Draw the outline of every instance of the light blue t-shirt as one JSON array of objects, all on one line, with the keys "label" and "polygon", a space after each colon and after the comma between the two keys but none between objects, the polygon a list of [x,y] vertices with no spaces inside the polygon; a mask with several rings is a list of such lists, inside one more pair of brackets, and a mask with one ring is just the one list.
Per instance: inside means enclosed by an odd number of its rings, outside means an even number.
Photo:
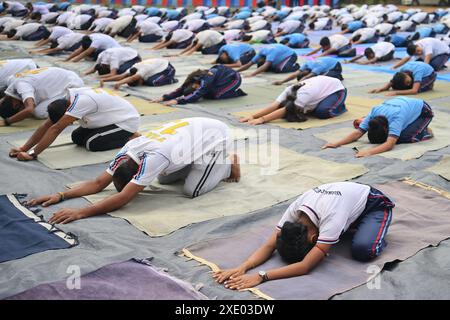
[{"label": "light blue t-shirt", "polygon": [[168,9],[166,12],[166,16],[168,20],[173,20],[177,18],[178,16],[179,18],[180,12],[178,10],[172,9]]},{"label": "light blue t-shirt", "polygon": [[232,61],[235,62],[239,61],[242,55],[248,52],[250,52],[254,50],[249,44],[243,43],[231,43],[233,44],[228,44],[224,46],[223,46],[219,49],[218,56],[219,56],[224,52],[226,52]]},{"label": "light blue t-shirt", "polygon": [[389,136],[400,137],[402,131],[419,117],[422,112],[424,101],[420,99],[411,98],[400,96],[384,101],[381,105],[374,107],[358,128],[365,132],[369,129],[369,121],[377,116],[384,116],[388,119],[389,132]]},{"label": "light blue t-shirt", "polygon": [[364,27],[364,25],[362,21],[352,21],[347,24],[348,30],[351,32],[353,32]]},{"label": "light blue t-shirt", "polygon": [[292,34],[286,35],[281,37],[280,40],[281,41],[285,39],[288,39],[288,44],[291,45],[295,46],[302,43],[306,40],[306,35],[305,35],[301,33],[294,33]]},{"label": "light blue t-shirt", "polygon": [[417,31],[420,35],[421,40],[423,38],[430,37],[430,36],[433,31],[434,30],[430,27],[422,27],[416,30],[416,33]]},{"label": "light blue t-shirt", "polygon": [[241,19],[244,20],[250,17],[251,16],[251,12],[249,11],[244,11],[237,13],[234,17],[234,19],[239,19],[237,20]]},{"label": "light blue t-shirt", "polygon": [[314,60],[304,63],[300,68],[301,71],[309,70],[313,73],[317,75],[320,75],[325,73],[334,68],[339,61],[337,59],[330,57],[321,57]]},{"label": "light blue t-shirt", "polygon": [[253,63],[257,63],[260,58],[265,58],[266,62],[270,62],[274,65],[277,65],[281,63],[286,59],[294,54],[296,52],[287,46],[280,44],[275,44],[268,47],[262,48],[259,52],[252,60]]},{"label": "light blue t-shirt", "polygon": [[444,33],[445,28],[446,30],[446,25],[442,23],[437,23],[432,26],[433,31],[437,33]]},{"label": "light blue t-shirt", "polygon": [[406,63],[404,66],[400,67],[400,72],[408,71],[412,72],[414,80],[414,82],[421,82],[423,78],[430,76],[434,71],[433,67],[430,66],[430,65],[420,61],[414,61]]},{"label": "light blue t-shirt", "polygon": [[158,15],[160,11],[159,9],[154,7],[150,7],[145,10],[145,12],[149,17],[156,16]]}]

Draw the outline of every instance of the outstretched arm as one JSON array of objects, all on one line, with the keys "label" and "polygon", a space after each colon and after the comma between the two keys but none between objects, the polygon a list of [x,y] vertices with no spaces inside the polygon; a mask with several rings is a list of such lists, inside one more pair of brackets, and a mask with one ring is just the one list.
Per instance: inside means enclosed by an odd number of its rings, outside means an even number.
[{"label": "outstretched arm", "polygon": [[90,47],[89,48],[85,50],[80,54],[72,59],[71,61],[74,62],[78,62],[94,53],[96,50],[96,48]]},{"label": "outstretched arm", "polygon": [[321,50],[321,47],[317,48],[313,50],[307,54],[306,55],[306,56],[310,56],[315,54]]},{"label": "outstretched arm", "polygon": [[280,103],[277,101],[275,101],[272,103],[267,107],[248,117],[241,118],[239,121],[242,122],[248,122],[252,120],[258,119],[265,116],[270,114],[280,108]]},{"label": "outstretched arm", "polygon": [[407,57],[402,58],[399,62],[392,67],[392,69],[395,69],[403,65],[408,62],[411,58],[411,56],[407,56]]},{"label": "outstretched arm", "polygon": [[303,72],[301,71],[296,71],[285,78],[285,79],[273,82],[274,85],[280,85],[295,79]]},{"label": "outstretched arm", "polygon": [[375,147],[370,149],[360,151],[354,156],[359,157],[364,157],[379,154],[393,149],[398,139],[398,137],[389,136],[386,141],[386,142]]},{"label": "outstretched arm", "polygon": [[370,93],[379,93],[384,91],[388,91],[391,87],[392,86],[391,82],[386,83],[383,87],[377,89],[373,89],[368,92]]},{"label": "outstretched arm", "polygon": [[141,76],[137,74],[135,74],[133,75],[125,78],[119,81],[114,84],[114,89],[118,90],[122,85],[131,83],[137,81],[139,81],[141,78]]},{"label": "outstretched arm", "polygon": [[358,129],[359,130],[355,130],[343,139],[333,143],[328,143],[323,146],[322,149],[331,148],[336,148],[353,142],[358,140],[360,138],[366,133],[362,131]]},{"label": "outstretched arm", "polygon": [[272,63],[267,61],[264,64],[258,68],[252,73],[248,76],[252,77],[264,72],[266,72],[271,67]]},{"label": "outstretched arm", "polygon": [[240,72],[248,70],[254,63],[251,61],[246,64],[242,66],[238,69],[237,68],[237,72]]},{"label": "outstretched arm", "polygon": [[26,152],[36,145],[42,138],[50,127],[53,125],[52,121],[49,119],[47,119],[33,134],[26,142],[24,145],[18,148],[14,148],[10,150],[9,155],[11,157],[16,157],[18,153],[22,152]]},{"label": "outstretched arm", "polygon": [[413,86],[411,89],[405,90],[398,90],[387,93],[385,94],[389,96],[402,95],[414,95],[419,93],[420,87],[420,82],[414,82]]},{"label": "outstretched arm", "polygon": [[185,56],[190,55],[194,53],[198,50],[204,46],[198,42],[197,44],[193,45],[189,48],[189,47],[181,52],[179,55],[181,56]]},{"label": "outstretched arm", "polygon": [[67,62],[81,54],[81,53],[86,50],[84,49],[80,46],[80,47],[71,53],[65,60]]}]

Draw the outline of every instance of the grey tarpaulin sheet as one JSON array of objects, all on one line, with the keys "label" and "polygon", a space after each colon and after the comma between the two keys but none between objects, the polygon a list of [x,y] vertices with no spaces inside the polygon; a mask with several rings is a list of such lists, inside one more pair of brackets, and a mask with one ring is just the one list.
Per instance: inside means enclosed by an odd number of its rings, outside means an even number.
[{"label": "grey tarpaulin sheet", "polygon": [[[189,245],[209,239],[230,236],[238,226],[264,218],[275,219],[281,215],[290,201],[245,216],[220,218],[188,226],[160,239],[149,238],[123,220],[106,216],[82,220],[61,227],[80,236],[80,244],[69,253],[57,252],[37,254],[22,259],[0,264],[0,299],[15,294],[40,284],[61,280],[69,276],[69,267],[75,265],[80,267],[83,275],[106,265],[127,260],[134,257],[144,258],[153,256],[155,266],[167,268],[170,274],[193,284],[204,283],[201,292],[210,298],[229,299],[254,298],[250,293],[239,293],[227,290],[215,284],[205,267],[191,268],[198,263],[192,261],[188,262],[176,256],[176,252]],[[442,156],[450,154],[450,147],[428,153],[420,158],[405,162],[395,159],[379,157],[355,160],[353,150],[345,148],[321,151],[322,141],[314,137],[313,134],[350,126],[348,122],[305,130],[280,129],[280,144],[295,151],[333,161],[363,164],[371,171],[355,181],[366,183],[383,183],[410,176],[414,179],[450,191],[450,182],[425,170],[438,162]],[[396,298],[450,298],[450,241],[445,241],[436,248],[424,249],[418,254],[402,263],[391,265],[389,269],[381,273],[381,285],[379,290],[369,290],[365,285],[337,297],[344,299]],[[10,146],[7,141],[22,139],[30,136],[29,132],[0,136],[0,193],[21,192],[36,196],[63,190],[65,184],[95,177],[105,169],[102,164],[62,170],[54,172],[37,162],[20,164],[6,155]],[[243,127],[228,113],[243,110],[238,105],[232,104],[226,108],[202,108],[197,105],[182,106],[180,112],[155,116],[147,116],[151,122],[189,116],[207,116],[223,120],[233,125]],[[22,49],[26,44],[8,41],[0,44],[0,58],[27,57],[26,50]],[[58,207],[78,207],[88,204],[83,199],[68,201],[53,208],[45,208],[42,212],[47,219]],[[436,109],[450,114],[447,99],[437,99],[428,101]],[[41,66],[54,65],[53,61],[60,60],[61,57],[34,57]],[[98,84],[94,77],[85,78],[87,84]],[[344,65],[344,76],[352,70]],[[351,95],[351,82],[348,86]],[[180,82],[185,79],[180,75]]]}]

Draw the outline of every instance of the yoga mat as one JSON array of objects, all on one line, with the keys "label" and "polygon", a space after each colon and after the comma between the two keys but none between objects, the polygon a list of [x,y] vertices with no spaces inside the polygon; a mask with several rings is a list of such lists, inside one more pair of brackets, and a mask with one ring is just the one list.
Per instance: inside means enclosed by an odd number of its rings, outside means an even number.
[{"label": "yoga mat", "polygon": [[126,85],[121,87],[121,91],[125,94],[129,94],[135,96],[146,99],[152,99],[161,97],[164,94],[170,93],[182,85],[182,81],[178,81],[180,82],[174,84],[157,87],[143,86],[131,87]]},{"label": "yoga mat", "polygon": [[136,97],[132,96],[128,96],[124,98],[129,101],[136,108],[140,115],[155,115],[171,113],[176,111],[178,109],[171,107],[170,107],[157,103],[153,103],[143,99]]},{"label": "yoga mat", "polygon": [[[409,160],[419,158],[428,151],[438,150],[450,145],[450,132],[448,128],[448,124],[450,120],[450,115],[443,112],[434,111],[435,115],[429,126],[433,130],[434,136],[432,139],[415,143],[397,144],[393,150],[379,154],[381,156],[388,158],[395,158],[403,160]],[[313,135],[328,142],[333,142],[346,136],[354,130],[352,127],[348,127],[321,133]],[[349,148],[356,147],[360,150],[363,150],[375,146],[370,144],[366,134],[360,140],[344,146]]]},{"label": "yoga mat", "polygon": [[[366,263],[358,262],[350,257],[351,235],[344,235],[340,242],[332,248],[329,256],[307,275],[285,279],[269,281],[258,286],[250,291],[261,297],[268,299],[327,299],[333,296],[369,282],[374,276],[378,274],[387,262],[407,259],[425,247],[438,245],[441,241],[450,237],[450,231],[448,227],[450,223],[450,200],[433,191],[413,186],[400,182],[395,182],[375,187],[389,196],[397,206],[393,209],[393,220],[386,236],[387,246],[382,254],[374,260]],[[259,246],[263,244],[274,231],[277,223],[281,216],[260,221],[256,221],[250,225],[243,226],[237,230],[235,235],[229,237],[204,241],[189,247],[183,251],[186,256],[209,266],[214,270],[236,267],[251,255]],[[276,252],[269,261],[248,272],[255,273],[259,270],[269,270],[286,265]]]},{"label": "yoga mat", "polygon": [[10,126],[0,127],[0,134],[9,134],[26,131],[33,130],[37,128],[42,124],[44,123],[44,120],[32,119],[25,119],[25,120],[15,123]]},{"label": "yoga mat", "polygon": [[435,165],[428,169],[426,170],[428,171],[439,175],[443,178],[449,181],[450,181],[450,156],[448,155],[444,155],[442,159]]},{"label": "yoga mat", "polygon": [[74,235],[65,233],[46,222],[39,217],[32,211],[21,204],[20,200],[24,199],[26,195],[16,195],[1,195],[0,198],[0,263],[25,257],[29,255],[49,250],[66,249],[79,244]]},{"label": "yoga mat", "polygon": [[43,284],[8,298],[5,300],[207,300],[207,297],[196,290],[193,286],[188,283],[171,276],[161,269],[155,267],[145,260],[141,262],[135,260],[131,260],[126,262],[116,263],[105,266],[95,271],[82,276],[79,280],[80,287],[75,289],[68,288],[68,283],[71,283],[70,279],[54,282],[47,284]]},{"label": "yoga mat", "polygon": [[[352,120],[360,118],[366,115],[371,109],[367,106],[363,106],[361,105],[346,103],[348,111],[341,115],[334,118],[326,119],[320,119],[312,117],[308,117],[308,120],[305,122],[289,122],[283,119],[273,121],[266,123],[268,124],[276,126],[287,129],[294,129],[301,130],[333,124]],[[252,115],[253,114],[260,110],[260,108],[257,109],[249,110],[233,113],[231,113],[239,118]]]},{"label": "yoga mat", "polygon": [[[94,152],[89,151],[72,143],[71,134],[62,134],[54,141],[52,145],[41,153],[37,160],[49,168],[58,170],[93,164],[106,163],[111,162],[120,149],[115,149],[106,151]],[[253,130],[246,130],[239,128],[231,127],[233,135],[236,140],[243,140],[257,135],[257,132]],[[153,122],[149,123],[141,124],[139,131],[144,132],[157,127],[165,122]],[[9,143],[15,146],[22,146],[28,139],[22,139],[20,140],[10,141]],[[162,106],[166,108],[170,107]]]},{"label": "yoga mat", "polygon": [[252,86],[246,85],[240,87],[247,95],[245,96],[227,99],[218,100],[206,99],[202,99],[194,104],[196,104],[206,108],[230,108],[243,107],[255,105],[262,105],[269,104],[274,101],[283,90],[283,88],[275,86],[251,85]]},{"label": "yoga mat", "polygon": [[[272,149],[274,153],[271,157],[267,156],[268,149],[264,150],[267,145],[258,147],[251,144],[248,149],[238,148],[238,152],[241,158],[241,163],[246,159],[264,161],[260,164],[241,164],[241,170],[242,177],[240,183],[220,183],[213,191],[193,199],[188,198],[182,194],[182,183],[175,185],[161,185],[156,182],[149,188],[140,193],[130,204],[109,214],[126,220],[151,236],[163,236],[191,224],[221,217],[247,213],[270,206],[289,199],[314,186],[322,183],[352,179],[367,172],[366,168],[362,165],[342,164],[296,153],[285,148],[279,147],[279,155]],[[94,203],[116,193],[114,187],[109,186],[107,190],[98,194],[85,197],[89,202]],[[265,162],[271,158],[273,162],[279,160],[279,164]]]}]

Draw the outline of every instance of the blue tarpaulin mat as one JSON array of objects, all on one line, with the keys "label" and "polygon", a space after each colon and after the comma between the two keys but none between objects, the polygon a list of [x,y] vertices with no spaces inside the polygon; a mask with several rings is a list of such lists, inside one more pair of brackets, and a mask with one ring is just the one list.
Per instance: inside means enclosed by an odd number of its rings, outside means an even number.
[{"label": "blue tarpaulin mat", "polygon": [[76,237],[72,234],[66,233],[46,222],[32,211],[21,204],[19,199],[23,198],[23,195],[0,195],[0,263],[3,262],[21,258],[33,254],[49,250],[70,248],[78,244]]}]

